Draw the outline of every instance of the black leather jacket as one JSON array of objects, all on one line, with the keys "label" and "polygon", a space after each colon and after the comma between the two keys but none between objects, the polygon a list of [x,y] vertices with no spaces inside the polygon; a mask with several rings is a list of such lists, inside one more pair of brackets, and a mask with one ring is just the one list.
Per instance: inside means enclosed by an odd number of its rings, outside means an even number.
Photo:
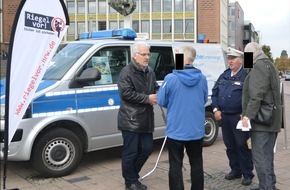
[{"label": "black leather jacket", "polygon": [[159,88],[154,71],[149,66],[144,70],[135,63],[131,62],[130,64],[123,68],[119,76],[118,81],[118,87],[120,98],[120,107],[118,115],[118,130],[125,130],[143,133],[150,133],[154,132],[154,117],[153,106],[148,103],[150,94],[157,93],[158,88]]}]

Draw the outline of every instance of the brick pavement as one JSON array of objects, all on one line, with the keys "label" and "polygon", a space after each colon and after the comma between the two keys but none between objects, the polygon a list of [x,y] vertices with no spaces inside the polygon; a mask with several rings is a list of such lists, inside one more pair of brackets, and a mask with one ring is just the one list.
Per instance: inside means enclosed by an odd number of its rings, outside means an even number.
[{"label": "brick pavement", "polygon": [[[85,154],[78,169],[70,175],[58,178],[43,178],[31,169],[31,164],[28,162],[8,162],[7,189],[17,188],[24,190],[112,190],[124,190],[123,179],[121,173],[121,159],[120,159],[122,148],[120,147]],[[245,187],[241,185],[241,179],[230,181],[225,180],[224,176],[229,170],[228,162],[225,152],[225,147],[222,141],[221,131],[216,141],[211,147],[205,147],[203,151],[205,178],[205,190],[249,189],[249,187]],[[288,190],[290,186],[290,136],[290,82],[284,83],[286,114],[286,130],[282,129],[281,133],[278,136],[275,157],[275,169],[277,177],[277,188],[281,190]],[[143,183],[147,185],[149,190],[161,190],[168,189],[168,178],[167,174],[168,164],[167,150],[165,148],[159,162],[158,167],[152,174],[142,180]],[[157,158],[162,142],[158,140],[155,145],[155,149],[141,172],[142,177],[153,168]],[[184,174],[185,189],[190,189],[189,166],[185,158],[184,165],[185,169]],[[258,183],[257,177],[254,177],[252,187],[255,187]],[[1,172],[1,183],[2,181],[2,170]]]}]

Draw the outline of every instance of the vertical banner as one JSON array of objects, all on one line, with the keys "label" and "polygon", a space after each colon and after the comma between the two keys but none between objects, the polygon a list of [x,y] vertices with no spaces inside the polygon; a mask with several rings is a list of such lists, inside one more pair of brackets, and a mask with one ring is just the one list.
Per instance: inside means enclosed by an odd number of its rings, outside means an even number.
[{"label": "vertical banner", "polygon": [[69,23],[69,19],[66,7],[63,0],[22,0],[17,11],[14,21],[10,39],[8,59],[7,65],[6,80],[5,109],[4,149],[4,156],[3,163],[4,167],[3,174],[3,189],[6,189],[7,158],[8,156],[8,147],[25,112],[32,99],[37,88],[40,82],[68,27]]},{"label": "vertical banner", "polygon": [[63,0],[22,0],[15,18],[11,36],[8,61],[7,76],[6,102],[9,106],[6,110],[6,114],[9,110],[9,116],[8,121],[9,127],[8,144],[10,143],[15,132],[28,106],[31,101],[38,86],[51,60],[69,25],[69,19],[66,7]]}]

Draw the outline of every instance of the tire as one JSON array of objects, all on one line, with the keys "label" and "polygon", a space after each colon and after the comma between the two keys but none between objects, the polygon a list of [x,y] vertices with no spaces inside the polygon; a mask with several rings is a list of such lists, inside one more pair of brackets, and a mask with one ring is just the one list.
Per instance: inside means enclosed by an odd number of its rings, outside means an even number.
[{"label": "tire", "polygon": [[216,121],[214,117],[213,113],[209,112],[206,112],[206,116],[205,123],[204,128],[205,126],[205,133],[203,141],[203,146],[206,147],[211,146],[215,141],[218,135],[219,129],[218,123]]},{"label": "tire", "polygon": [[40,136],[34,147],[32,158],[32,162],[34,169],[44,176],[49,177],[58,177],[67,175],[73,172],[77,168],[82,157],[83,150],[80,139],[76,134],[69,130],[62,128],[57,129],[53,129],[47,132]]}]

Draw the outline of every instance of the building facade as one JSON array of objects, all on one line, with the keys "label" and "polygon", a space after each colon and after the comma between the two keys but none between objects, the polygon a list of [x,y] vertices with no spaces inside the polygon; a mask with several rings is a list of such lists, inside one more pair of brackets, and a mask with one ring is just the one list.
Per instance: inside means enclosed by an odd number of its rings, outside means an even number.
[{"label": "building facade", "polygon": [[238,50],[243,51],[244,49],[243,41],[244,37],[244,14],[243,10],[238,2],[233,2],[235,3],[229,3],[229,17],[228,15],[229,21],[228,27],[229,33],[228,40],[229,42],[229,46]]},{"label": "building facade", "polygon": [[197,26],[197,35],[204,34],[209,43],[218,43],[222,45],[225,49],[228,45],[228,7],[229,1],[227,0],[198,0],[197,3]]},{"label": "building facade", "polygon": [[[225,49],[228,45],[228,8],[229,0],[135,0],[137,6],[133,13],[125,17],[130,17],[131,27],[138,33],[147,33],[149,39],[174,40],[183,40],[197,42],[198,35],[202,34],[207,38],[209,43],[220,43]],[[68,10],[70,21],[70,25],[63,41],[71,41],[77,39],[80,33],[91,31],[115,29],[124,27],[124,21],[126,18],[108,5],[109,0],[64,0]],[[3,7],[1,15],[2,21],[0,33],[1,37],[1,48],[7,51],[13,22],[20,0],[0,0]]]},{"label": "building facade", "polygon": [[243,46],[245,47],[248,43],[253,42],[260,43],[261,33],[258,31],[256,31],[254,26],[249,20],[245,20],[244,22],[243,33],[244,31],[243,40]]},{"label": "building facade", "polygon": [[0,49],[1,53],[3,51],[8,52],[8,48],[10,37],[11,32],[14,20],[15,15],[21,0],[0,0]]},{"label": "building facade", "polygon": [[[126,17],[131,17],[132,27],[137,33],[149,33],[149,39],[175,40],[187,40],[194,41],[196,28],[195,23],[196,21],[195,0],[136,0],[136,8],[132,14]],[[124,16],[118,13],[118,12],[108,5],[108,0],[65,0],[66,2],[70,19],[70,26],[66,36],[67,40],[73,40],[77,38],[80,33],[87,31],[106,30],[120,28],[124,28]]]}]

